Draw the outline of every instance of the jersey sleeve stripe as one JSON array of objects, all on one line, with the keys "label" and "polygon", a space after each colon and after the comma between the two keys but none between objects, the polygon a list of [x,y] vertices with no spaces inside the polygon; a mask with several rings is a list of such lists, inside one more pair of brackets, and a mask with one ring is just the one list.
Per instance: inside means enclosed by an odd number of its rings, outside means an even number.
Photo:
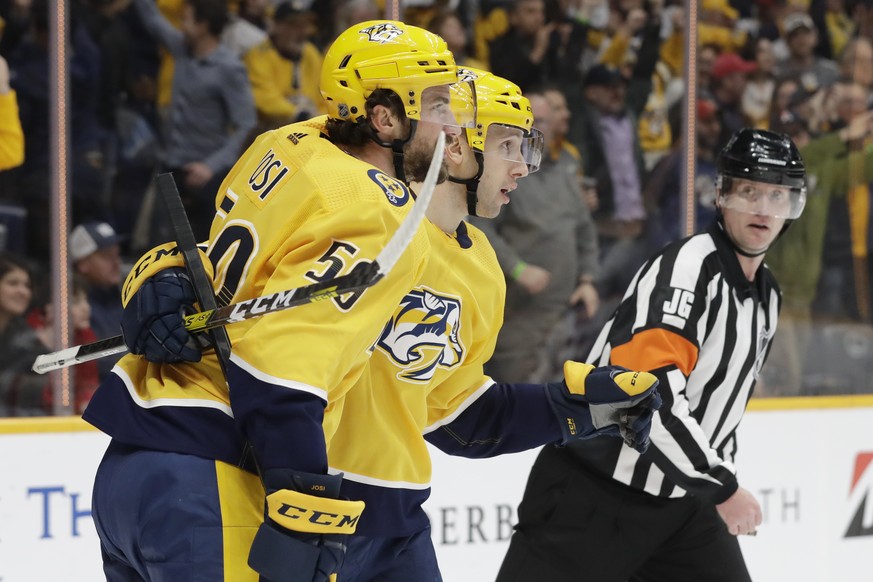
[{"label": "jersey sleeve stripe", "polygon": [[705,434],[692,418],[686,397],[676,395],[674,391],[682,394],[686,379],[678,377],[676,370],[668,373],[671,378],[669,384],[673,391],[663,391],[664,403],[653,421],[651,436],[653,445],[678,472],[673,478],[684,488],[694,490],[693,486],[689,487],[689,482],[701,482],[721,485],[722,481],[713,473],[713,468],[722,463],[711,446]]},{"label": "jersey sleeve stripe", "polygon": [[637,329],[645,327],[649,324],[650,320],[648,318],[651,312],[650,305],[652,301],[659,283],[658,278],[663,258],[659,257],[651,263],[644,266],[638,274],[639,282],[635,289],[637,295],[635,303],[637,307],[635,311],[636,315],[630,330],[622,330],[630,335]]},{"label": "jersey sleeve stripe", "polygon": [[496,383],[489,377],[486,382],[466,399],[462,404],[455,409],[453,413],[446,417],[431,424],[423,429],[422,434],[426,435],[443,426],[450,424],[482,396],[489,388]]},{"label": "jersey sleeve stripe", "polygon": [[682,268],[672,268],[668,286],[692,291],[697,288],[699,278],[703,271],[702,267],[707,257],[717,250],[711,236],[699,235],[691,238],[685,245],[679,246],[674,263],[682,265]]},{"label": "jersey sleeve stripe", "polygon": [[367,485],[385,488],[394,489],[426,490],[431,487],[430,483],[416,483],[405,481],[394,481],[375,478],[343,470],[339,468],[330,467],[328,472],[333,475],[342,475],[344,479]]},{"label": "jersey sleeve stripe", "polygon": [[612,348],[611,355],[611,360],[613,364],[627,367],[631,369],[651,371],[675,366],[687,377],[697,364],[698,348],[689,340],[668,330],[660,328],[653,328],[636,333],[629,342]]},{"label": "jersey sleeve stripe", "polygon": [[270,375],[256,368],[235,354],[231,354],[230,360],[253,377],[262,382],[284,387],[303,392],[316,396],[326,402],[328,398],[326,390],[303,383]]},{"label": "jersey sleeve stripe", "polygon": [[115,366],[112,370],[123,382],[133,402],[138,406],[145,409],[155,408],[163,406],[209,408],[217,410],[233,418],[233,413],[229,405],[219,402],[210,400],[189,398],[160,398],[149,400],[143,399],[138,393],[131,379],[121,367]]}]

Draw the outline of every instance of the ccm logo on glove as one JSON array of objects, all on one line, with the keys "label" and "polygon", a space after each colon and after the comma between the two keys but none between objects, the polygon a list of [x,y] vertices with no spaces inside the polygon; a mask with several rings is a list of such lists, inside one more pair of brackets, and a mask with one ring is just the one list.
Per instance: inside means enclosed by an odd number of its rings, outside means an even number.
[{"label": "ccm logo on glove", "polygon": [[310,523],[318,525],[342,528],[348,525],[355,525],[360,516],[340,515],[333,513],[326,513],[288,504],[282,504],[277,511],[278,514],[292,520],[301,519],[307,519]]},{"label": "ccm logo on glove", "polygon": [[364,506],[364,502],[358,502],[311,496],[291,490],[282,489],[267,496],[268,516],[282,527],[295,531],[322,534],[350,534],[354,532]]},{"label": "ccm logo on glove", "polygon": [[567,424],[569,433],[574,436],[577,434],[575,421],[571,418],[567,418]]}]

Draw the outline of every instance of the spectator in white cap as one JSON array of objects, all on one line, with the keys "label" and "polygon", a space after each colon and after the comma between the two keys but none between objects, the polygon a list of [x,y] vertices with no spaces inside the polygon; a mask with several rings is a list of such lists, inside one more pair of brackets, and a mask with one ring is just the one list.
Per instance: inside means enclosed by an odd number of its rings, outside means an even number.
[{"label": "spectator in white cap", "polygon": [[[81,275],[87,285],[89,302],[91,307],[91,325],[98,339],[103,339],[121,334],[120,323],[122,308],[120,286],[122,281],[120,245],[127,237],[116,233],[112,226],[104,222],[89,222],[74,227],[69,241],[70,255],[75,271]],[[99,374],[102,381],[120,356],[99,359]]]},{"label": "spectator in white cap", "polygon": [[789,77],[799,79],[802,86],[808,90],[831,86],[839,78],[839,71],[834,61],[816,56],[815,48],[819,40],[818,31],[811,17],[802,11],[787,14],[783,20],[782,33],[785,44],[788,50],[788,57],[778,63],[775,72],[778,77]]}]

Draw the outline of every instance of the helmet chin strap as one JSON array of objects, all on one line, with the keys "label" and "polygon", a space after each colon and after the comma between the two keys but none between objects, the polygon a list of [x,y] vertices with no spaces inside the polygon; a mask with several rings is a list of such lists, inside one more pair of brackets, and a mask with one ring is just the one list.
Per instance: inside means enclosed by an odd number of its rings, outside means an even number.
[{"label": "helmet chin strap", "polygon": [[377,144],[382,147],[388,148],[392,151],[393,163],[396,178],[408,185],[405,172],[404,161],[404,146],[412,140],[415,134],[417,127],[417,120],[410,118],[410,131],[408,136],[404,139],[395,139],[389,142],[381,140],[372,125],[367,125],[370,129],[370,138]]},{"label": "helmet chin strap", "polygon": [[468,213],[469,216],[473,217],[477,216],[478,192],[479,181],[484,171],[484,163],[483,154],[477,151],[473,151],[477,162],[478,168],[477,172],[472,178],[458,178],[449,174],[447,178],[451,183],[464,184],[466,187],[466,198]]},{"label": "helmet chin strap", "polygon": [[731,245],[737,253],[743,256],[750,258],[754,258],[760,256],[764,254],[769,250],[770,246],[761,251],[754,253],[750,253],[742,249],[734,243],[733,239],[729,235],[728,238]]}]

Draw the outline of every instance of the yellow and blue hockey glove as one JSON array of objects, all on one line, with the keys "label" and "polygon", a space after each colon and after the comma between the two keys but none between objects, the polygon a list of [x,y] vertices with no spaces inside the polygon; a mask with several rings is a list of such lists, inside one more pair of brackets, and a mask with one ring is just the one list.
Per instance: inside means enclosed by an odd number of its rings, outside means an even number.
[{"label": "yellow and blue hockey glove", "polygon": [[642,453],[648,448],[651,423],[654,413],[661,405],[661,397],[657,390],[658,379],[648,372],[635,372],[619,366],[608,366],[597,368],[589,364],[567,361],[564,366],[564,382],[547,384],[546,389],[553,410],[558,418],[564,438],[564,444],[573,440],[602,436],[621,436],[627,445]]},{"label": "yellow and blue hockey glove", "polygon": [[266,492],[265,520],[257,532],[250,551],[248,565],[261,575],[261,581],[278,582],[327,582],[341,567],[346,549],[345,538],[354,532],[364,507],[364,502],[338,499],[343,475],[319,475],[283,469],[266,470],[263,475]]},{"label": "yellow and blue hockey glove", "polygon": [[[196,299],[192,285],[184,268],[172,267],[159,271],[145,280],[124,308],[121,321],[122,332],[126,345],[131,353],[142,355],[151,362],[166,363],[185,361],[195,362],[201,360],[201,351],[205,346],[192,334],[185,329],[183,316],[186,310],[193,310]],[[197,334],[206,339],[208,334]]]}]

